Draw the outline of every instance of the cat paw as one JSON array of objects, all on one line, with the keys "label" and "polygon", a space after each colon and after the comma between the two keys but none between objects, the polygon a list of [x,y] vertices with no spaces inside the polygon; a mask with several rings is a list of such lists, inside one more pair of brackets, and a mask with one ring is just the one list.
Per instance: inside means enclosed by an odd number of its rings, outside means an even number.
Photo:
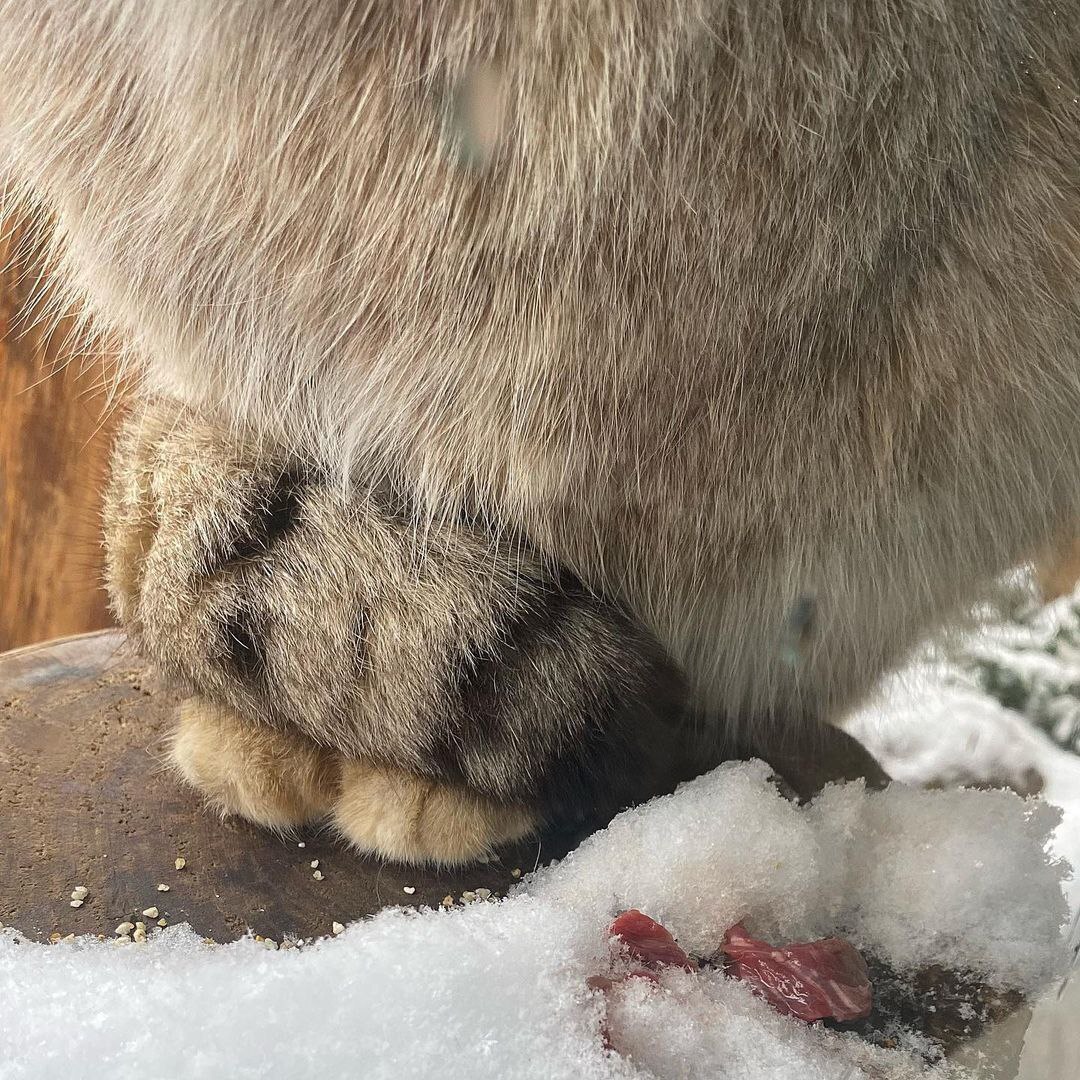
[{"label": "cat paw", "polygon": [[[510,537],[459,521],[433,520],[385,485],[346,491],[307,464],[265,445],[253,445],[178,405],[156,401],[121,432],[106,498],[107,582],[116,612],[135,644],[169,680],[201,702],[197,710],[220,709],[218,739],[236,745],[255,736],[234,731],[236,717],[258,718],[262,741],[250,756],[252,777],[242,777],[182,726],[175,748],[180,767],[220,807],[277,827],[324,808],[312,785],[273,781],[275,754],[287,756],[292,735],[306,740],[304,775],[322,776],[318,747],[351,762],[352,794],[343,793],[332,815],[353,844],[400,858],[456,861],[544,822],[557,825],[603,820],[699,771],[690,763],[681,674],[648,632],[628,615]],[[379,799],[386,803],[381,817],[370,810]]]},{"label": "cat paw", "polygon": [[490,856],[500,846],[523,838],[538,830],[539,820],[527,807],[497,801],[462,787],[367,762],[343,761],[340,777],[340,791],[332,810],[332,822],[341,836],[359,850],[402,863],[448,866],[467,864]]},{"label": "cat paw", "polygon": [[490,799],[478,793],[389,766],[346,759],[294,731],[278,729],[243,718],[230,709],[193,696],[181,704],[178,724],[170,743],[170,760],[184,782],[200,793],[210,807],[224,817],[237,816],[274,831],[285,832],[326,820],[358,851],[402,863],[447,866],[467,864],[486,857],[503,844],[516,841],[535,831],[538,821],[526,808]]},{"label": "cat paw", "polygon": [[340,763],[336,755],[295,732],[276,729],[241,718],[231,709],[191,697],[181,704],[178,725],[171,739],[169,757],[182,779],[204,797],[209,806],[224,816],[238,816],[269,829],[285,832],[327,817],[340,794]]}]

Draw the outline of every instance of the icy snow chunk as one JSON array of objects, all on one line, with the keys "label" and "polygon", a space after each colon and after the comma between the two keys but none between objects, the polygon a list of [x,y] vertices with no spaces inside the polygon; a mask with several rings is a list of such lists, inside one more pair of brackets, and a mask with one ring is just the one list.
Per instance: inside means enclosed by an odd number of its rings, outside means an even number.
[{"label": "icy snow chunk", "polygon": [[865,1077],[882,1080],[955,1076],[945,1067],[929,1067],[912,1055],[875,1048],[855,1036],[832,1032],[779,1014],[737,980],[723,977],[717,970],[693,974],[670,970],[662,975],[660,989],[642,980],[627,980],[608,994],[607,1028],[612,1046],[648,1076],[674,1080],[697,1080],[703,1076],[723,1080],[860,1080]]},{"label": "icy snow chunk", "polygon": [[[581,964],[564,945],[571,915],[522,900],[414,917],[391,911],[353,927],[353,933],[299,949],[271,952],[249,939],[224,947],[206,947],[187,929],[170,928],[138,949],[108,949],[93,940],[62,949],[0,939],[0,994],[6,1018],[0,1028],[0,1077],[68,1080],[92,1064],[94,1073],[112,1079],[228,1077],[232,1080],[272,1076],[326,1080],[356,1076],[359,1062],[363,1077],[441,1077],[473,1075],[570,1078],[616,1076],[600,1044],[598,1008],[584,984]],[[130,1011],[132,1002],[153,1003],[152,1023],[144,1023]]]},{"label": "icy snow chunk", "polygon": [[671,930],[683,948],[699,956],[716,952],[725,928],[745,918],[752,933],[773,941],[805,941],[842,931],[861,950],[887,958],[899,971],[930,962],[966,966],[994,981],[1029,990],[1047,979],[1061,957],[1061,927],[1068,915],[1060,884],[1068,867],[1046,855],[1047,840],[1059,816],[1056,808],[1003,791],[922,791],[895,784],[884,792],[867,792],[861,783],[833,785],[805,809],[786,800],[765,780],[770,770],[761,762],[726,765],[639,809],[620,815],[607,830],[587,840],[555,868],[535,875],[528,886],[532,894],[574,908],[590,925],[628,907],[641,910]]},{"label": "icy snow chunk", "polygon": [[575,909],[588,924],[603,926],[619,911],[636,907],[669,928],[685,950],[702,956],[716,952],[726,928],[752,912],[754,931],[784,941],[823,936],[833,924],[831,912],[822,912],[824,857],[832,857],[832,844],[824,848],[815,822],[767,781],[771,769],[762,762],[729,765],[681,786],[677,792],[618,816],[607,829],[589,838],[554,868],[534,874],[526,886],[532,894]]}]

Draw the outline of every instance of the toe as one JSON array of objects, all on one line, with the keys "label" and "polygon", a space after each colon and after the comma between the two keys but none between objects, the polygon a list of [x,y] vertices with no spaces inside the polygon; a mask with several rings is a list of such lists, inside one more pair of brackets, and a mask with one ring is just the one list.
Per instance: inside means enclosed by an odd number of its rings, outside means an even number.
[{"label": "toe", "polygon": [[537,822],[533,814],[521,806],[497,802],[462,787],[447,785],[402,770],[349,760],[342,765],[340,792],[333,809],[333,820],[340,833],[357,848],[398,862],[459,865],[479,860],[501,844],[520,839],[535,830]]},{"label": "toe", "polygon": [[226,815],[237,815],[267,828],[284,831],[328,815],[337,794],[338,765],[335,755],[300,735],[245,720],[232,711],[192,697],[182,704],[179,725],[172,742],[171,758],[183,779],[202,793],[211,805]]}]

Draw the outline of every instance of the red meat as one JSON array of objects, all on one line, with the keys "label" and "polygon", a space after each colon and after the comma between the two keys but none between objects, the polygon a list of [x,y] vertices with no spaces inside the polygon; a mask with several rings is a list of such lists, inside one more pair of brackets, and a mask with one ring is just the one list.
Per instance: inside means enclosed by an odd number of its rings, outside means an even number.
[{"label": "red meat", "polygon": [[609,934],[623,942],[632,958],[652,968],[660,968],[668,966],[677,966],[689,971],[695,970],[697,966],[680,947],[670,933],[660,924],[636,909],[630,909],[617,917],[609,928]]},{"label": "red meat", "polygon": [[725,969],[728,974],[743,980],[780,1012],[811,1023],[829,1017],[842,1021],[854,1020],[867,1016],[871,1010],[872,996],[867,967],[859,952],[850,944],[835,937],[777,947],[751,937],[740,922],[726,932],[721,950],[726,960]]}]

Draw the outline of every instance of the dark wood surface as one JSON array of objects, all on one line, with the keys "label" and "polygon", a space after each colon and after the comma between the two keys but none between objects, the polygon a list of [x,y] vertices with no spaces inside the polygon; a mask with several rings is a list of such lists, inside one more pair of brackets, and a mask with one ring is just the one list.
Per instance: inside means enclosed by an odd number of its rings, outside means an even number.
[{"label": "dark wood surface", "polygon": [[[411,869],[360,856],[318,830],[285,839],[238,820],[220,821],[171,775],[165,764],[166,742],[177,700],[129,654],[119,633],[103,632],[19,650],[0,657],[0,921],[39,941],[72,933],[111,934],[117,925],[154,905],[170,923],[188,922],[202,935],[226,942],[250,930],[280,942],[286,933],[306,938],[330,933],[334,921],[345,923],[393,904],[437,906],[448,893],[458,901],[464,891],[485,888],[500,896],[515,882],[511,872],[562,853],[569,842],[523,843],[489,864],[453,872]],[[70,908],[70,892],[80,884],[90,891],[81,909]],[[309,862],[317,858],[325,879],[316,882]],[[173,861],[184,856],[187,866],[178,872]]]}]

